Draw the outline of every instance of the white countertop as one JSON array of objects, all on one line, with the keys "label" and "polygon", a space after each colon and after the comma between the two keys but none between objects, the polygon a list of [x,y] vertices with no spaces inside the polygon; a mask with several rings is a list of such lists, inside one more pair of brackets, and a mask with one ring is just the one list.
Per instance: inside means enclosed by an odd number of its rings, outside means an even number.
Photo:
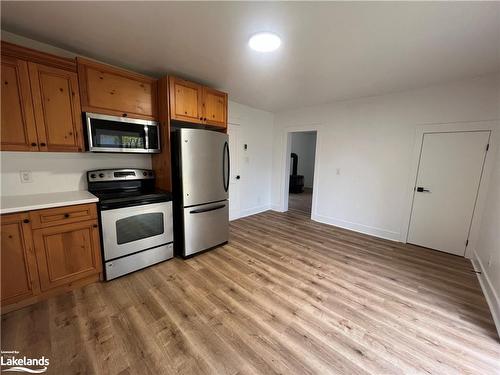
[{"label": "white countertop", "polygon": [[82,204],[98,202],[98,198],[87,191],[66,191],[68,192],[46,193],[30,195],[8,196],[4,196],[0,197],[1,204],[0,207],[0,214],[4,214],[34,210],[57,207]]}]

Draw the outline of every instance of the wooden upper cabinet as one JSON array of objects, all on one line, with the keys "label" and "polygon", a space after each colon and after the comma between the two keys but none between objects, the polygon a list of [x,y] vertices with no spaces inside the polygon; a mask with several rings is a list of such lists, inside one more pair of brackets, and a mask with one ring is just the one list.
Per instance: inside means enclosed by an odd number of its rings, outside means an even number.
[{"label": "wooden upper cabinet", "polygon": [[225,128],[227,125],[227,94],[210,88],[204,87],[203,90],[203,98],[204,116],[204,120],[207,125],[211,125]]},{"label": "wooden upper cabinet", "polygon": [[6,151],[38,151],[38,145],[29,80],[28,65],[26,61],[17,58],[6,56],[2,56],[1,63],[1,121],[0,125],[1,145],[1,150]]},{"label": "wooden upper cabinet", "polygon": [[227,126],[227,94],[223,92],[175,77],[169,77],[170,115],[171,120],[183,121],[197,124],[213,126],[225,129]]},{"label": "wooden upper cabinet", "polygon": [[33,236],[39,272],[41,290],[45,291],[88,277],[101,273],[101,267],[100,246],[98,225],[96,220],[85,221],[68,224],[37,229],[33,230]]},{"label": "wooden upper cabinet", "polygon": [[1,142],[1,150],[22,151],[83,151],[83,134],[76,64],[75,60],[56,56],[1,41],[2,83]]},{"label": "wooden upper cabinet", "polygon": [[150,77],[128,71],[82,58],[77,58],[81,102],[83,111],[145,119],[157,120],[157,89],[156,80]]},{"label": "wooden upper cabinet", "polygon": [[0,229],[1,245],[1,300],[2,306],[12,303],[34,296],[39,290],[38,276],[35,256],[33,250],[31,231],[26,212],[21,214],[15,214],[3,215]]},{"label": "wooden upper cabinet", "polygon": [[29,63],[29,69],[36,125],[40,151],[83,151],[83,136],[82,122],[78,84],[78,78],[75,72],[34,63]]},{"label": "wooden upper cabinet", "polygon": [[184,121],[198,123],[203,123],[203,107],[202,103],[203,89],[201,85],[174,77],[170,77],[169,86],[170,84],[170,118],[174,120]]}]

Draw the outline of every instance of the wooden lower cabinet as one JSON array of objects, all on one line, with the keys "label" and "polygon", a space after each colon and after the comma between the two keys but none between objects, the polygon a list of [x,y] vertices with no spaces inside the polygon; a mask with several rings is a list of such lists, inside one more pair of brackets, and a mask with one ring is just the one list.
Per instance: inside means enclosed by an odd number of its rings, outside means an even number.
[{"label": "wooden lower cabinet", "polygon": [[33,237],[39,273],[41,290],[46,291],[59,286],[99,273],[101,269],[101,263],[99,237],[98,226],[95,220],[81,222],[33,230]]},{"label": "wooden lower cabinet", "polygon": [[96,213],[94,204],[89,205],[81,205],[4,215],[1,216],[1,299],[2,313],[8,312],[36,302],[50,296],[64,292],[100,279],[102,270],[99,230],[97,218],[88,219],[88,216],[83,216],[81,221],[65,223],[40,227],[32,218],[49,216],[54,214],[54,210],[65,210],[69,212],[79,212],[81,207]]},{"label": "wooden lower cabinet", "polygon": [[35,256],[33,250],[32,239],[28,216],[26,213],[17,214],[3,215],[1,219],[0,233],[1,239],[1,302],[2,306],[20,301],[21,300],[32,297],[39,293],[39,286],[38,275]]}]

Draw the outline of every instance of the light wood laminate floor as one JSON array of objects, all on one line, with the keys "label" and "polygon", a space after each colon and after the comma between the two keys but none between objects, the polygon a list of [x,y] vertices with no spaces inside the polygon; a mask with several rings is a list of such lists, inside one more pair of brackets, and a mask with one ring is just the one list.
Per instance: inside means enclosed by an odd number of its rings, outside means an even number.
[{"label": "light wood laminate floor", "polygon": [[2,316],[2,350],[18,350],[26,356],[44,355],[50,359],[49,374],[368,374],[418,373],[449,374],[455,373],[494,374],[500,372],[500,346],[489,311],[469,260],[426,249],[382,240],[310,221],[305,214],[294,211],[287,213],[268,212],[232,222],[230,240],[228,245],[187,260],[174,259],[108,283],[98,283]]}]

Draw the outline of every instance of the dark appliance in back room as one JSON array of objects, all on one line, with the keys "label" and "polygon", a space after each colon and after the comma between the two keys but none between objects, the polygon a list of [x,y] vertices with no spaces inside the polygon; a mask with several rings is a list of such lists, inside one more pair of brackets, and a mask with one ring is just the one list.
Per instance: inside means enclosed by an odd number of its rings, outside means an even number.
[{"label": "dark appliance in back room", "polygon": [[172,206],[171,193],[155,190],[155,176],[153,171],[141,169],[107,169],[87,171],[88,191],[100,198],[98,203],[101,227],[105,279],[109,280],[168,259],[173,258],[173,242]]},{"label": "dark appliance in back room", "polygon": [[172,133],[172,154],[174,209],[174,243],[176,255],[187,257],[222,244],[227,243],[229,235],[229,219],[228,196],[230,167],[228,137],[225,133],[205,129],[177,128]]}]

